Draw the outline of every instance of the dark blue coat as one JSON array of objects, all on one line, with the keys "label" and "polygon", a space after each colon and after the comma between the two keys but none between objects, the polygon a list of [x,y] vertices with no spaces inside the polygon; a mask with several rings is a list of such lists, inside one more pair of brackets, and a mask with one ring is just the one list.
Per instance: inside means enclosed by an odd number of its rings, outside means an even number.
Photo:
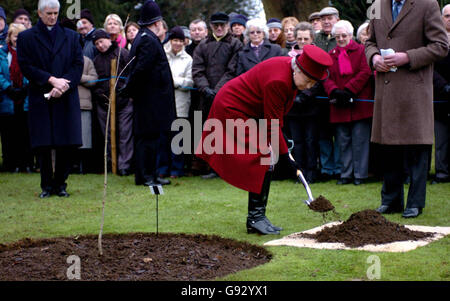
[{"label": "dark blue coat", "polygon": [[[17,44],[18,61],[23,74],[30,81],[29,98],[29,122],[31,143],[33,148],[45,146],[82,146],[81,133],[81,120],[80,105],[77,87],[81,78],[83,69],[83,56],[78,33],[56,24],[51,35],[45,26],[40,20],[36,26],[19,34]],[[49,93],[53,88],[48,82],[50,76],[70,80],[70,89],[59,99],[46,100],[44,94]]]},{"label": "dark blue coat", "polygon": [[164,132],[170,131],[171,125],[176,116],[175,103],[174,88],[172,76],[169,64],[164,50],[157,36],[150,30],[144,27],[140,29],[134,41],[128,59],[133,60],[129,67],[129,74],[125,90],[128,95],[133,99],[134,109],[134,133],[135,137],[152,135]]}]

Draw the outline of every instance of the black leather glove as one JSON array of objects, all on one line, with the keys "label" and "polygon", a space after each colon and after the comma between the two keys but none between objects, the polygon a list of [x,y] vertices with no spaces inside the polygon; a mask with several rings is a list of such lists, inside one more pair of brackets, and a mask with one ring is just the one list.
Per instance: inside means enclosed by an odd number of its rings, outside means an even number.
[{"label": "black leather glove", "polygon": [[305,90],[303,91],[299,91],[296,96],[294,100],[295,103],[301,105],[306,105],[310,104],[313,100],[314,99],[310,91],[309,90]]},{"label": "black leather glove", "polygon": [[203,89],[203,93],[206,98],[211,101],[213,101],[216,95],[216,92],[212,89],[208,87],[207,87]]},{"label": "black leather glove", "polygon": [[6,94],[10,99],[15,100],[16,100],[17,96],[17,92],[16,91],[11,84],[5,91]]},{"label": "black leather glove", "polygon": [[330,95],[330,99],[335,99],[335,102],[330,101],[330,103],[334,103],[337,106],[342,108],[350,106],[353,102],[353,95],[354,94],[347,90],[334,89]]}]

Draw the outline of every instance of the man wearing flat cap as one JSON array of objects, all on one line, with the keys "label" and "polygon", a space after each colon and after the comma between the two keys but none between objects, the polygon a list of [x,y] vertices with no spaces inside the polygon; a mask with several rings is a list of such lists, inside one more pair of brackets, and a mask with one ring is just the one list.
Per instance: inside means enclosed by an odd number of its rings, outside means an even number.
[{"label": "man wearing flat cap", "polygon": [[[327,68],[332,65],[332,58],[325,52],[314,45],[306,45],[302,54],[294,58],[286,57],[275,57],[262,62],[243,74],[224,85],[217,95],[213,104],[202,134],[202,139],[196,150],[196,155],[208,162],[213,169],[226,181],[232,185],[249,192],[248,204],[247,233],[272,234],[279,234],[282,229],[272,224],[265,215],[273,167],[278,159],[279,155],[287,155],[288,149],[282,133],[283,119],[292,106],[298,89],[303,90],[311,88],[316,82],[325,80],[328,75]],[[208,144],[208,135],[220,133],[212,151]],[[241,127],[236,125],[237,132],[228,126],[230,120],[238,124],[246,124]],[[214,124],[214,132],[211,131],[210,123]],[[222,131],[217,129],[219,124],[222,124]]]},{"label": "man wearing flat cap", "polygon": [[94,25],[94,21],[91,12],[87,9],[83,9],[80,13],[80,18],[77,23],[77,30],[80,34],[80,40],[83,50],[83,55],[88,57],[93,61],[95,57],[98,53],[98,51],[94,44],[93,38],[93,34],[96,29]]},{"label": "man wearing flat cap", "polygon": [[142,7],[138,24],[141,28],[135,38],[129,56],[131,60],[129,74],[125,88],[118,93],[132,97],[134,108],[133,123],[135,146],[135,157],[136,161],[135,184],[149,186],[170,184],[169,180],[160,178],[156,171],[157,153],[164,138],[169,136],[172,122],[176,118],[174,88],[170,67],[164,50],[158,35],[163,28],[161,11],[157,3],[151,0],[147,0]]},{"label": "man wearing flat cap", "polygon": [[[203,116],[203,121],[207,117],[214,99],[220,88],[236,76],[238,52],[242,49],[242,44],[238,39],[233,38],[229,30],[229,16],[222,12],[217,12],[210,17],[210,25],[212,30],[212,34],[198,45],[194,52],[192,73],[195,85],[201,93],[200,106]],[[210,171],[204,178],[213,178],[217,176],[214,171]]]},{"label": "man wearing flat cap", "polygon": [[310,22],[313,27],[314,32],[319,33],[322,28],[321,21],[320,12],[313,12],[313,13],[309,15],[308,21]]}]

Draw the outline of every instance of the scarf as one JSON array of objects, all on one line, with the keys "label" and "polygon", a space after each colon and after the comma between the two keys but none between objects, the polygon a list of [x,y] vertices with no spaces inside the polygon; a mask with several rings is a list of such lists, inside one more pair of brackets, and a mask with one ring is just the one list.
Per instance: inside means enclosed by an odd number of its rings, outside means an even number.
[{"label": "scarf", "polygon": [[16,88],[22,88],[23,84],[23,76],[18,63],[17,54],[16,50],[9,44],[8,45],[8,49],[12,56],[11,64],[9,68],[10,74],[10,78],[12,82],[13,87]]},{"label": "scarf", "polygon": [[338,46],[337,49],[339,53],[338,58],[338,63],[340,75],[349,75],[353,74],[353,71],[350,59],[348,55],[347,51],[352,45],[353,41],[351,40],[349,44],[347,46],[343,47]]}]

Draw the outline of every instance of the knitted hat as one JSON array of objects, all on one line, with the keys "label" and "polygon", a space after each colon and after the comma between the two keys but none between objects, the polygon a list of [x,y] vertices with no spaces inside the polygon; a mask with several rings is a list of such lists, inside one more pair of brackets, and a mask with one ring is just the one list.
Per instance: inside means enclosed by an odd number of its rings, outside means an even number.
[{"label": "knitted hat", "polygon": [[140,18],[138,22],[138,25],[143,26],[147,26],[152,24],[158,21],[163,19],[162,16],[160,9],[158,5],[155,1],[151,0],[148,0],[142,5]]},{"label": "knitted hat", "polygon": [[96,29],[93,34],[92,39],[94,43],[98,40],[103,38],[108,39],[110,39],[110,36],[105,30],[101,29]]},{"label": "knitted hat", "polygon": [[210,19],[210,23],[214,24],[219,23],[228,23],[229,21],[229,16],[226,14],[222,12],[217,12],[213,14]]},{"label": "knitted hat", "polygon": [[267,23],[267,27],[270,29],[271,28],[277,28],[282,29],[282,25],[280,20],[276,18],[272,18],[270,19],[269,19]]},{"label": "knitted hat", "polygon": [[93,26],[95,24],[94,21],[93,17],[89,9],[83,9],[82,11],[81,9],[80,15],[80,19],[84,19],[88,20]]},{"label": "knitted hat", "polygon": [[184,41],[185,37],[183,29],[179,26],[175,26],[170,30],[169,39],[170,40],[175,39],[179,39]]},{"label": "knitted hat", "polygon": [[332,66],[333,62],[329,54],[320,48],[316,46],[312,45],[305,45],[303,48],[303,53],[295,58],[296,64],[304,74],[313,79],[317,81],[323,81],[327,79],[328,75],[328,67]]},{"label": "knitted hat", "polygon": [[246,23],[248,20],[248,18],[241,14],[237,14],[239,15],[235,15],[232,19],[231,18],[230,25],[232,28],[233,24],[239,24],[245,27],[246,27]]},{"label": "knitted hat", "polygon": [[22,15],[26,15],[30,20],[30,15],[28,11],[22,8],[18,9],[14,12],[13,18],[13,21],[18,17]]}]

